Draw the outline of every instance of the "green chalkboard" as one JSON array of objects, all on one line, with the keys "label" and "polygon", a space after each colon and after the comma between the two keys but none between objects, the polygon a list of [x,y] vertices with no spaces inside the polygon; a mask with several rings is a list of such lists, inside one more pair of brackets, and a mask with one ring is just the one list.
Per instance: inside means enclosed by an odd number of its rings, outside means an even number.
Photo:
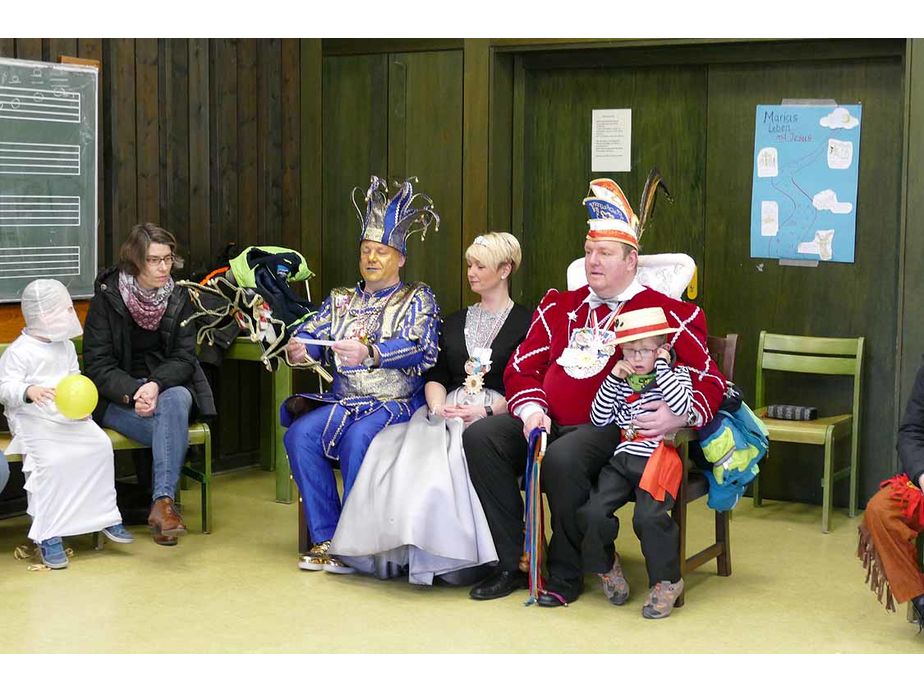
[{"label": "green chalkboard", "polygon": [[0,58],[0,302],[17,302],[23,288],[35,278],[52,277],[64,282],[74,298],[92,296],[97,264],[97,105],[98,71],[92,67],[37,62]]}]

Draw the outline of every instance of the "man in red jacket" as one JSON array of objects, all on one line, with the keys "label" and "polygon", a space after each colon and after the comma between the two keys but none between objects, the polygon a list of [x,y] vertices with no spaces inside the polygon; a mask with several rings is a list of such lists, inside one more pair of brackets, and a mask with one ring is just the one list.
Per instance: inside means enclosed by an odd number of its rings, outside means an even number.
[{"label": "man in red jacket", "polygon": [[594,481],[620,441],[620,429],[614,425],[599,428],[590,423],[590,405],[602,381],[621,355],[621,349],[613,344],[620,313],[651,307],[662,307],[670,327],[678,329],[671,343],[679,363],[689,368],[694,390],[694,408],[689,418],[675,416],[663,401],[645,406],[650,410],[633,422],[636,435],[659,439],[685,426],[699,427],[710,421],[722,400],[727,383],[708,353],[706,317],[698,306],[681,302],[642,285],[637,281],[639,222],[618,185],[607,178],[591,181],[591,195],[583,201],[590,217],[585,243],[585,268],[588,286],[572,291],[549,290],[536,310],[527,336],[512,356],[503,375],[510,416],[487,417],[469,426],[463,438],[471,479],[485,510],[500,561],[494,573],[471,590],[471,598],[482,600],[502,597],[527,586],[527,575],[518,569],[523,546],[523,507],[518,478],[524,473],[528,435],[537,426],[549,432],[549,444],[542,465],[542,488],[547,497],[551,514],[552,537],[549,544],[547,593],[540,595],[539,605],[556,606],[576,600],[584,587],[580,550],[582,537],[577,522],[577,511],[587,500]]}]

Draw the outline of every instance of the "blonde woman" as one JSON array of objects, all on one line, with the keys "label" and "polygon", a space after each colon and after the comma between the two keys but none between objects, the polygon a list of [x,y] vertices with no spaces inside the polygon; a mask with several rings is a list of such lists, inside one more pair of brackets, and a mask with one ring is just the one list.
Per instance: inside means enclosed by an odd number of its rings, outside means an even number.
[{"label": "blonde woman", "polygon": [[528,331],[532,311],[510,299],[510,279],[523,258],[517,239],[509,233],[497,232],[479,235],[466,251],[467,275],[472,290],[480,296],[480,301],[445,318],[440,339],[440,352],[436,365],[426,373],[426,407],[419,408],[408,423],[390,426],[376,436],[369,448],[352,491],[346,503],[330,550],[348,565],[383,579],[406,573],[413,584],[431,584],[436,575],[452,582],[467,582],[478,578],[476,567],[497,561],[486,519],[470,481],[461,442],[463,428],[480,417],[508,415],[502,376],[508,359]]}]

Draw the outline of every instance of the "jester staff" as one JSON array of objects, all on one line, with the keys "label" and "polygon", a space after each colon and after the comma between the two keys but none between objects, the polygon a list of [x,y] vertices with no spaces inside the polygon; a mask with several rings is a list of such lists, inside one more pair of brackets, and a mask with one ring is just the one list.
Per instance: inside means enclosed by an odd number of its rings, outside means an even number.
[{"label": "jester staff", "polygon": [[544,532],[544,518],[542,494],[540,481],[542,460],[545,454],[547,442],[547,432],[542,428],[536,428],[530,433],[525,476],[526,484],[524,556],[521,560],[521,566],[526,565],[529,578],[529,597],[524,605],[528,606],[537,602],[539,594],[547,593],[541,572],[542,550],[545,543]]}]

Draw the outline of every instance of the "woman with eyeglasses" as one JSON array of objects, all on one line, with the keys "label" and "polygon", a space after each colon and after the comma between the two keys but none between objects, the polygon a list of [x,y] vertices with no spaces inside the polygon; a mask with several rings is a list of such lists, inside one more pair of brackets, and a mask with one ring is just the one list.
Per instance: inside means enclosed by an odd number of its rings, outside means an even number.
[{"label": "woman with eyeglasses", "polygon": [[211,390],[197,359],[194,324],[181,325],[193,313],[186,290],[175,284],[171,271],[182,266],[174,235],[151,223],[135,226],[120,248],[118,265],[101,271],[97,278],[84,329],[84,372],[95,382],[101,398],[93,417],[102,425],[152,448],[152,503],[148,519],[155,543],[165,546],[177,545],[177,537],[186,533],[186,527],[174,504],[175,492],[188,447],[188,425],[191,414],[211,417],[216,413]]}]

